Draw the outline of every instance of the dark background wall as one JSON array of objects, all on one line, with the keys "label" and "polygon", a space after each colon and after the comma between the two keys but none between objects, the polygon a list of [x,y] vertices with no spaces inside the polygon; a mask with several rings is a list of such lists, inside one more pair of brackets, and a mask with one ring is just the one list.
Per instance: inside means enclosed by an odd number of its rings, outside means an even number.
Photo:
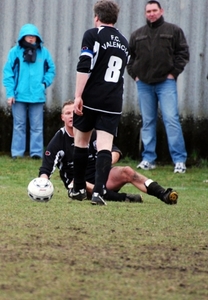
[{"label": "dark background wall", "polygon": [[[193,117],[189,117],[181,120],[188,156],[187,165],[195,165],[199,163],[201,159],[208,159],[208,119],[193,119]],[[115,143],[122,151],[124,156],[130,157],[136,160],[140,160],[141,156],[142,146],[140,138],[141,119],[141,115],[134,115],[133,112],[122,116],[119,127],[117,139],[115,137]],[[0,154],[6,154],[10,155],[11,140],[12,134],[12,117],[10,109],[4,110],[0,108]],[[57,130],[63,125],[60,116],[60,108],[56,108],[55,110],[50,110],[45,107],[44,118],[44,145],[46,146]],[[159,114],[157,129],[157,163],[172,163],[167,144],[167,139],[163,124],[163,123]],[[27,147],[28,149],[29,139],[27,136]]]}]

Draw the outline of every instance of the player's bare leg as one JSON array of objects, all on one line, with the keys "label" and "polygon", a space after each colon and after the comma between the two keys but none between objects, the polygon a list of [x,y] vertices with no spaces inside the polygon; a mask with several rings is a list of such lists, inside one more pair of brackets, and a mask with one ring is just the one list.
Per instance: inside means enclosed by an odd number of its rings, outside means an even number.
[{"label": "player's bare leg", "polygon": [[127,183],[131,183],[133,185],[141,191],[145,193],[147,193],[147,190],[144,184],[147,179],[148,181],[148,178],[139,173],[138,173],[128,166],[123,167],[119,166],[114,166],[110,171],[107,183],[106,182],[106,187],[111,190],[118,190],[122,187]]},{"label": "player's bare leg", "polygon": [[166,189],[165,189],[157,183],[141,174],[137,172],[136,172],[130,167],[129,166],[123,167],[117,166],[119,167],[113,167],[110,172],[106,187],[111,190],[118,190],[127,183],[130,183],[143,192],[158,198],[159,199],[165,203],[168,204],[172,205],[173,204],[177,204],[178,194],[170,188]]}]

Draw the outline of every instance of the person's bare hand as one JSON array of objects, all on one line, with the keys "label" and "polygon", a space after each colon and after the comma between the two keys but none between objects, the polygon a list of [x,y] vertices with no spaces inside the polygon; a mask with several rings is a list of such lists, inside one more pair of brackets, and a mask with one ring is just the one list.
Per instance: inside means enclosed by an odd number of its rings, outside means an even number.
[{"label": "person's bare hand", "polygon": [[15,98],[13,97],[9,98],[8,98],[7,102],[9,106],[12,106],[13,103],[15,103]]},{"label": "person's bare hand", "polygon": [[82,112],[83,108],[83,101],[81,97],[77,97],[76,99],[75,97],[74,104],[74,110],[75,114],[78,114],[76,115],[82,116],[83,114],[83,110]]},{"label": "person's bare hand", "polygon": [[49,179],[48,175],[46,174],[42,174],[41,173],[40,178],[44,178]]},{"label": "person's bare hand", "polygon": [[172,74],[168,74],[167,78],[170,79],[174,79],[174,76]]}]

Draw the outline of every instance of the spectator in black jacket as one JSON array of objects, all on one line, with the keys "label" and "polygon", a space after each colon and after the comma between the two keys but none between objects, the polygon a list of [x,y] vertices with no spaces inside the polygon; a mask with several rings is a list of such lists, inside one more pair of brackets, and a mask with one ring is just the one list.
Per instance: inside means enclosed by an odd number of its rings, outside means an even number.
[{"label": "spectator in black jacket", "polygon": [[[73,118],[74,102],[70,100],[63,104],[61,117],[64,123],[64,125],[55,135],[49,143],[44,154],[42,165],[39,172],[40,177],[50,178],[57,166],[60,172],[60,176],[68,192],[69,198],[73,184],[73,154],[74,148],[73,125]],[[104,200],[135,202],[142,202],[142,197],[138,194],[135,195],[123,193],[117,193],[126,183],[130,183],[143,192],[156,197],[167,204],[176,204],[178,196],[177,193],[170,188],[165,189],[152,180],[136,172],[129,166],[121,167],[123,166],[112,166],[109,175],[104,196]],[[88,196],[91,196],[95,180],[95,165],[97,156],[96,141],[96,137],[94,134],[90,140],[89,149],[88,166],[86,172],[86,184]],[[117,147],[113,145],[112,152],[112,165],[116,163],[121,157],[121,152]]]},{"label": "spectator in black jacket", "polygon": [[145,14],[147,20],[147,24],[133,32],[131,35],[129,43],[131,57],[127,69],[130,76],[136,81],[138,92],[138,100],[143,123],[141,132],[144,149],[142,153],[142,160],[137,167],[146,170],[155,169],[156,151],[156,132],[158,105],[159,104],[163,119],[167,135],[169,150],[173,163],[175,164],[174,173],[185,173],[186,169],[185,163],[187,156],[183,135],[179,119],[177,92],[176,79],[183,70],[189,59],[189,52],[187,43],[183,31],[177,25],[165,22],[163,16],[163,9],[158,1],[148,1],[146,5]]}]

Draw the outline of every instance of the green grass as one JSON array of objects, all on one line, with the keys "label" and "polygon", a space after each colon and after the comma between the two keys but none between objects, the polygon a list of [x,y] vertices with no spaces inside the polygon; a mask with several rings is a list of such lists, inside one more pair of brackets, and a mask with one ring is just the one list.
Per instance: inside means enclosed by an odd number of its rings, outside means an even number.
[{"label": "green grass", "polygon": [[[38,173],[40,162],[26,158],[13,161],[7,156],[0,156],[0,201],[1,205],[0,218],[1,229],[0,240],[0,300],[12,299],[17,300],[43,299],[62,300],[124,300],[151,299],[155,300],[208,299],[208,183],[203,182],[208,176],[206,167],[188,169],[186,174],[173,174],[173,166],[159,166],[155,170],[142,173],[157,181],[165,187],[172,187],[178,191],[179,195],[178,205],[174,206],[166,205],[156,198],[143,194],[144,204],[109,202],[107,207],[90,206],[89,201],[70,201],[57,172],[51,177],[55,188],[55,193],[51,201],[46,204],[31,201],[27,195],[27,185]],[[127,184],[122,191],[136,193],[137,189]],[[137,163],[128,159],[120,165],[130,164],[134,169]]]}]

